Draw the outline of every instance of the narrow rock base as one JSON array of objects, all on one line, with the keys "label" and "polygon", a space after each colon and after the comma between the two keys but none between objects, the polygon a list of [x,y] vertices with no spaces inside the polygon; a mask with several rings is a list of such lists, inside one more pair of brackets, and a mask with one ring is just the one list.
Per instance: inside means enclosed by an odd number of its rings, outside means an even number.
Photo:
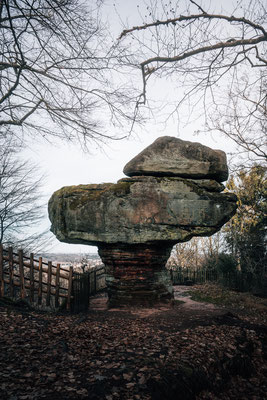
[{"label": "narrow rock base", "polygon": [[99,247],[98,251],[101,258],[106,267],[106,280],[110,307],[111,306],[137,305],[150,306],[162,302],[171,302],[173,298],[173,292],[172,283],[168,272],[165,267],[165,265],[169,257],[172,247],[162,245],[152,246],[139,244],[133,245],[104,245]]}]

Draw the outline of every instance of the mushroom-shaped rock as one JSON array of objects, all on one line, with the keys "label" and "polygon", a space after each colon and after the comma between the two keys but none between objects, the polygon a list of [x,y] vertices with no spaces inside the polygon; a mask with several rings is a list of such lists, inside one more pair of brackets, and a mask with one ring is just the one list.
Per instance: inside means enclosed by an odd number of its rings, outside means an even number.
[{"label": "mushroom-shaped rock", "polygon": [[219,150],[214,150],[199,143],[182,140],[174,137],[165,136],[159,138],[125,165],[123,172],[128,176],[146,175],[159,176],[175,176],[187,178],[207,178],[214,179],[220,182],[227,180],[228,176],[228,169],[226,161],[226,156],[224,152]]},{"label": "mushroom-shaped rock", "polygon": [[208,236],[219,230],[223,224],[229,220],[236,210],[236,196],[230,193],[219,193],[224,189],[223,185],[212,179],[187,179],[175,176],[135,176],[130,178],[123,178],[115,184],[110,183],[98,185],[84,185],[64,187],[53,194],[49,202],[49,216],[52,223],[51,229],[59,240],[69,243],[80,243],[98,246],[100,256],[106,266],[107,274],[107,283],[109,299],[112,305],[119,305],[127,303],[153,303],[157,301],[170,300],[172,296],[172,286],[165,265],[173,245],[179,242],[187,241],[194,236]]}]

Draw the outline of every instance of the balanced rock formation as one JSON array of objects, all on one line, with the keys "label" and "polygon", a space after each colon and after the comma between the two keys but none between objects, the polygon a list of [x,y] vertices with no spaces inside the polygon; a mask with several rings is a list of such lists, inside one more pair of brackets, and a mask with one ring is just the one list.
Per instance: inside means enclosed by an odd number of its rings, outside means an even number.
[{"label": "balanced rock formation", "polygon": [[64,187],[53,194],[49,202],[49,216],[52,223],[51,229],[59,240],[69,243],[80,243],[98,246],[100,256],[106,266],[108,294],[111,305],[120,305],[130,303],[138,303],[149,304],[172,299],[172,285],[165,264],[175,243],[187,241],[194,236],[208,236],[219,230],[223,224],[229,220],[236,210],[236,196],[230,193],[220,193],[225,188],[220,182],[226,179],[228,174],[225,153],[210,149],[197,143],[186,142],[170,137],[161,137],[126,165],[123,171],[132,177],[120,179],[117,183],[95,184]]}]

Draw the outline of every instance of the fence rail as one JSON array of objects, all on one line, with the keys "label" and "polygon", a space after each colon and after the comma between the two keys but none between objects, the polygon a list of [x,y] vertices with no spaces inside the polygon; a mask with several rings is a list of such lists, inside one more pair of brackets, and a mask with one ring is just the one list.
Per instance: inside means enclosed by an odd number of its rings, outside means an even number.
[{"label": "fence rail", "polygon": [[73,272],[73,266],[68,269],[63,267],[59,264],[54,265],[51,261],[45,262],[41,257],[35,258],[32,252],[29,257],[24,255],[22,250],[18,250],[18,252],[14,252],[12,246],[7,250],[0,244],[0,297],[9,297],[15,299],[27,299],[32,304],[44,305],[48,307],[54,306],[56,309],[61,305],[63,301],[66,302],[66,307],[69,311],[71,304]]}]

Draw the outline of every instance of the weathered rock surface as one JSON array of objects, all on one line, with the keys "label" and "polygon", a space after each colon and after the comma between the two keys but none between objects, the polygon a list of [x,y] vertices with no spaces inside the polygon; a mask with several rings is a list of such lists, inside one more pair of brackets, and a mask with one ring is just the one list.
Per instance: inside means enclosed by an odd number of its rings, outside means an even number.
[{"label": "weathered rock surface", "polygon": [[218,150],[214,150],[201,144],[183,140],[173,137],[165,136],[159,138],[125,165],[123,172],[128,176],[146,175],[155,176],[177,176],[187,178],[206,178],[213,179],[219,182],[227,181],[228,175],[228,170],[225,152]]},{"label": "weathered rock surface", "polygon": [[173,288],[169,273],[164,267],[169,257],[172,246],[147,246],[142,244],[130,245],[99,245],[99,254],[106,267],[106,278],[111,306],[123,304],[137,304],[141,302],[144,305],[148,306],[154,303],[170,301],[173,297]]},{"label": "weathered rock surface", "polygon": [[117,183],[95,184],[64,187],[53,194],[49,202],[49,216],[52,223],[51,229],[59,240],[68,243],[80,243],[98,246],[99,253],[107,268],[107,287],[111,305],[117,305],[142,303],[146,305],[160,301],[170,301],[173,296],[170,278],[165,268],[172,246],[176,243],[189,240],[192,236],[205,236],[213,234],[234,215],[236,208],[236,196],[230,193],[220,193],[225,187],[218,182],[227,180],[227,169],[225,155],[222,151],[210,149],[197,143],[185,142],[175,138],[165,137],[159,139],[126,165],[124,173],[135,176],[121,179]]},{"label": "weathered rock surface", "polygon": [[49,215],[52,222],[52,230],[59,240],[69,243],[82,243],[92,245],[98,245],[102,243],[147,244],[155,244],[160,241],[170,244],[188,240],[193,236],[200,236],[214,234],[233,215],[236,209],[236,198],[233,194],[208,191],[207,188],[218,190],[218,183],[210,181],[210,186],[206,183],[174,177],[157,177],[141,176],[130,178],[124,178],[116,184],[88,185],[82,185],[71,187],[65,187],[54,193],[49,202]]}]

